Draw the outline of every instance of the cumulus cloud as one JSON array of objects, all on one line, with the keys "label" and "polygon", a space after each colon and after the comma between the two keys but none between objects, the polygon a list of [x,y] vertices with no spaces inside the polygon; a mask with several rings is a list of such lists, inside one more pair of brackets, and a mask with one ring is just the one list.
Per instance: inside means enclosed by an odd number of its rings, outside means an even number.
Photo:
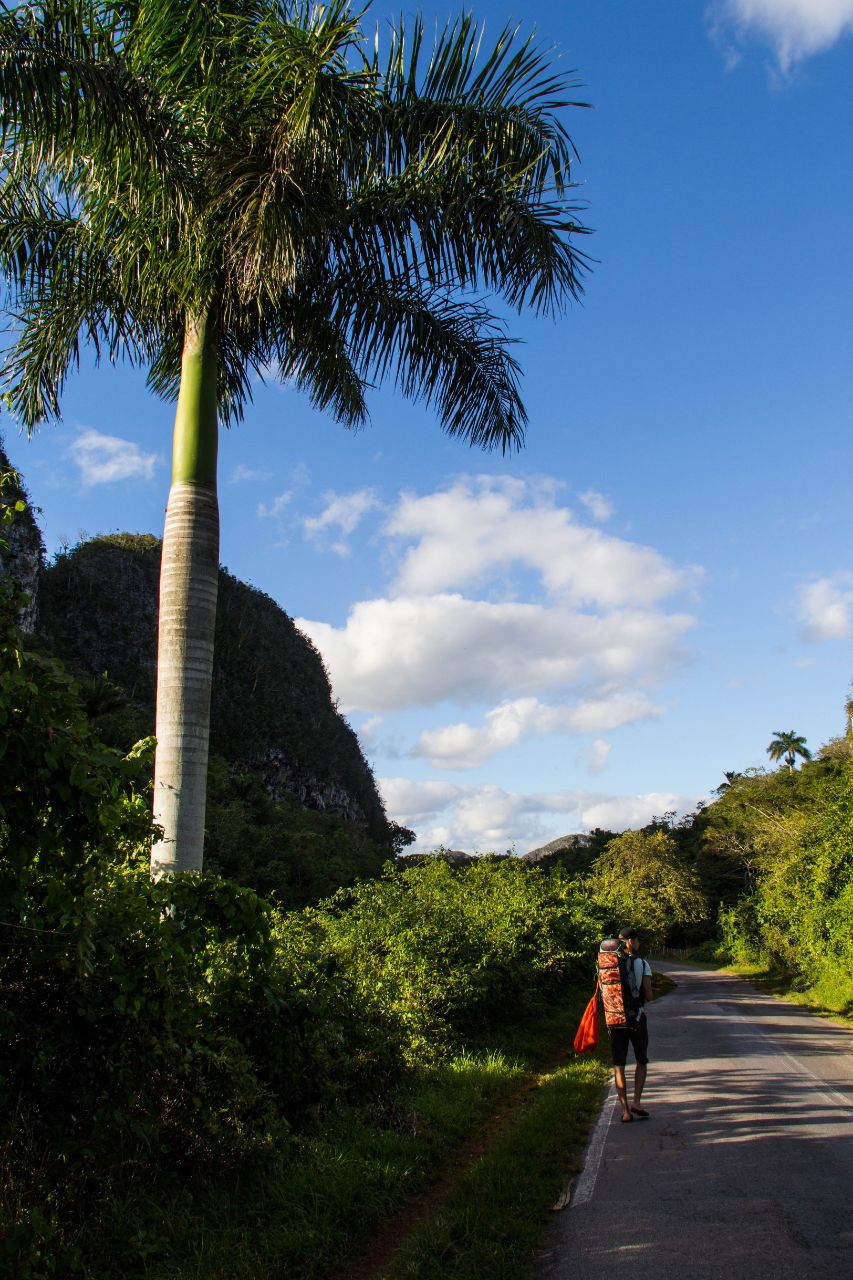
[{"label": "cumulus cloud", "polygon": [[[502,703],[486,714],[484,724],[479,727],[458,723],[422,733],[413,754],[428,758],[435,768],[467,769],[478,767],[500,751],[515,745],[526,735],[540,736],[561,732],[585,732],[608,730],[659,714],[661,710],[642,694],[609,693],[568,706],[544,704],[533,696]],[[604,767],[609,749],[606,743],[598,743],[600,757],[602,747],[606,750],[600,768]]]},{"label": "cumulus cloud", "polygon": [[330,531],[337,530],[339,535],[330,543],[331,550],[342,557],[350,555],[349,545],[346,540],[355,530],[367,513],[379,505],[375,490],[366,488],[347,494],[325,493],[326,506],[319,516],[305,519],[303,523],[306,535],[313,544],[322,545]]},{"label": "cumulus cloud", "polygon": [[853,633],[853,572],[840,572],[834,575],[817,579],[801,588],[798,599],[798,614],[801,621],[805,623],[804,637],[811,642],[848,638]]},{"label": "cumulus cloud", "polygon": [[615,611],[601,616],[556,606],[475,600],[457,594],[366,600],[355,605],[341,629],[323,622],[297,618],[297,624],[319,648],[330,672],[335,691],[346,710],[383,711],[430,705],[446,700],[493,703],[511,697],[531,695],[584,682],[635,682],[639,679],[660,679],[685,659],[680,640],[695,620],[688,615],[636,610]]},{"label": "cumulus cloud", "polygon": [[718,35],[730,31],[736,41],[741,42],[752,34],[764,39],[773,47],[780,68],[785,72],[799,61],[827,49],[853,30],[853,0],[715,0],[710,9],[713,28]]},{"label": "cumulus cloud", "polygon": [[469,786],[439,781],[417,781],[401,778],[382,778],[378,782],[390,817],[417,831],[416,849],[428,849],[443,845],[473,852],[505,851],[513,847],[519,854],[572,831],[584,831],[598,827],[616,831],[640,826],[669,811],[686,812],[695,806],[696,798],[664,792],[635,795],[609,795],[583,790],[571,790],[554,793],[513,793],[493,785]]},{"label": "cumulus cloud", "polygon": [[69,447],[70,456],[80,471],[82,485],[89,486],[111,483],[133,478],[151,479],[161,460],[156,454],[145,453],[133,442],[105,434],[90,428],[80,432]]},{"label": "cumulus cloud", "polygon": [[579,495],[580,500],[587,508],[595,520],[602,521],[609,519],[612,515],[614,510],[612,502],[598,491],[590,489]]},{"label": "cumulus cloud", "polygon": [[474,588],[499,573],[521,568],[537,572],[548,595],[576,605],[590,604],[608,608],[631,606],[647,607],[698,580],[699,570],[676,568],[654,550],[576,523],[569,509],[555,504],[553,484],[503,477],[462,478],[449,488],[424,497],[405,495],[387,524],[387,534],[413,543],[404,556],[393,591],[400,595],[420,595],[463,588]]},{"label": "cumulus cloud", "polygon": [[[391,578],[387,594],[355,602],[341,625],[302,617],[295,622],[320,650],[343,710],[365,716],[372,749],[389,758],[419,757],[442,769],[458,771],[479,767],[498,753],[545,735],[601,735],[662,713],[648,690],[673,674],[690,658],[684,641],[695,620],[689,613],[668,608],[661,598],[695,584],[699,571],[680,569],[657,552],[584,525],[559,501],[560,486],[546,480],[460,478],[448,487],[422,497],[404,493],[384,521],[392,552],[384,557]],[[346,535],[379,502],[371,489],[348,495],[328,494],[325,512],[310,524],[317,537],[332,526]],[[373,717],[438,706],[445,710],[415,741],[403,738],[391,717],[382,727]],[[587,766],[594,772],[606,766],[608,745],[600,740]],[[429,828],[448,827],[443,817]]]}]

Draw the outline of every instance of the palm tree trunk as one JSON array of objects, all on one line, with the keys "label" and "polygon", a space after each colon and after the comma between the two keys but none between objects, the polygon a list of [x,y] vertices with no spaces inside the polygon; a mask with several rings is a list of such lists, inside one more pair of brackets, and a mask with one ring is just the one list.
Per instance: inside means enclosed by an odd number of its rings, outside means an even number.
[{"label": "palm tree trunk", "polygon": [[152,845],[152,875],[202,869],[203,857],[211,691],[219,560],[219,524],[216,486],[218,353],[210,315],[187,317],[181,380],[175,423],[172,478],[163,539],[160,586],[154,793],[154,821],[162,828],[163,838]]}]

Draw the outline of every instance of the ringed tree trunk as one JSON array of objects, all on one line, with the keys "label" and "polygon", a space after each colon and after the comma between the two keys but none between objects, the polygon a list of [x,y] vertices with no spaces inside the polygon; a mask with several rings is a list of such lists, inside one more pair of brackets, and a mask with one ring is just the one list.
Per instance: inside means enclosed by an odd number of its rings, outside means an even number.
[{"label": "ringed tree trunk", "polygon": [[219,561],[219,524],[216,485],[218,355],[214,322],[209,314],[187,317],[174,434],[172,479],[164,529],[160,580],[156,718],[156,740],[153,815],[164,836],[152,844],[151,868],[154,878],[170,873],[201,870],[203,859],[211,691]]}]

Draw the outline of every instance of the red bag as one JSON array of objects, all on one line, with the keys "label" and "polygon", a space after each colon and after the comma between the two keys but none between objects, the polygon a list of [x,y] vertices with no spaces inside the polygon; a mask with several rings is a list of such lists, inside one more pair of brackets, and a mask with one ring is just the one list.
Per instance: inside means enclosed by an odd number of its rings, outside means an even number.
[{"label": "red bag", "polygon": [[598,992],[597,987],[583,1014],[573,1043],[576,1052],[581,1053],[592,1051],[598,1043],[598,1015],[597,1006]]}]

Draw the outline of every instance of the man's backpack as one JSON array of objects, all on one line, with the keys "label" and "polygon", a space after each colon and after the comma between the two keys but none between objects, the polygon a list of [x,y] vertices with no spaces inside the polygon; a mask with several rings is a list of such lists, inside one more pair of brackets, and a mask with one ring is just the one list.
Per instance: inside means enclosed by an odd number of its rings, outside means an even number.
[{"label": "man's backpack", "polygon": [[629,966],[634,963],[621,938],[602,940],[597,961],[598,986],[601,993],[606,1025],[610,1028],[627,1026],[638,1019],[644,1001],[641,976],[638,985],[638,995],[634,994],[629,974]]}]

